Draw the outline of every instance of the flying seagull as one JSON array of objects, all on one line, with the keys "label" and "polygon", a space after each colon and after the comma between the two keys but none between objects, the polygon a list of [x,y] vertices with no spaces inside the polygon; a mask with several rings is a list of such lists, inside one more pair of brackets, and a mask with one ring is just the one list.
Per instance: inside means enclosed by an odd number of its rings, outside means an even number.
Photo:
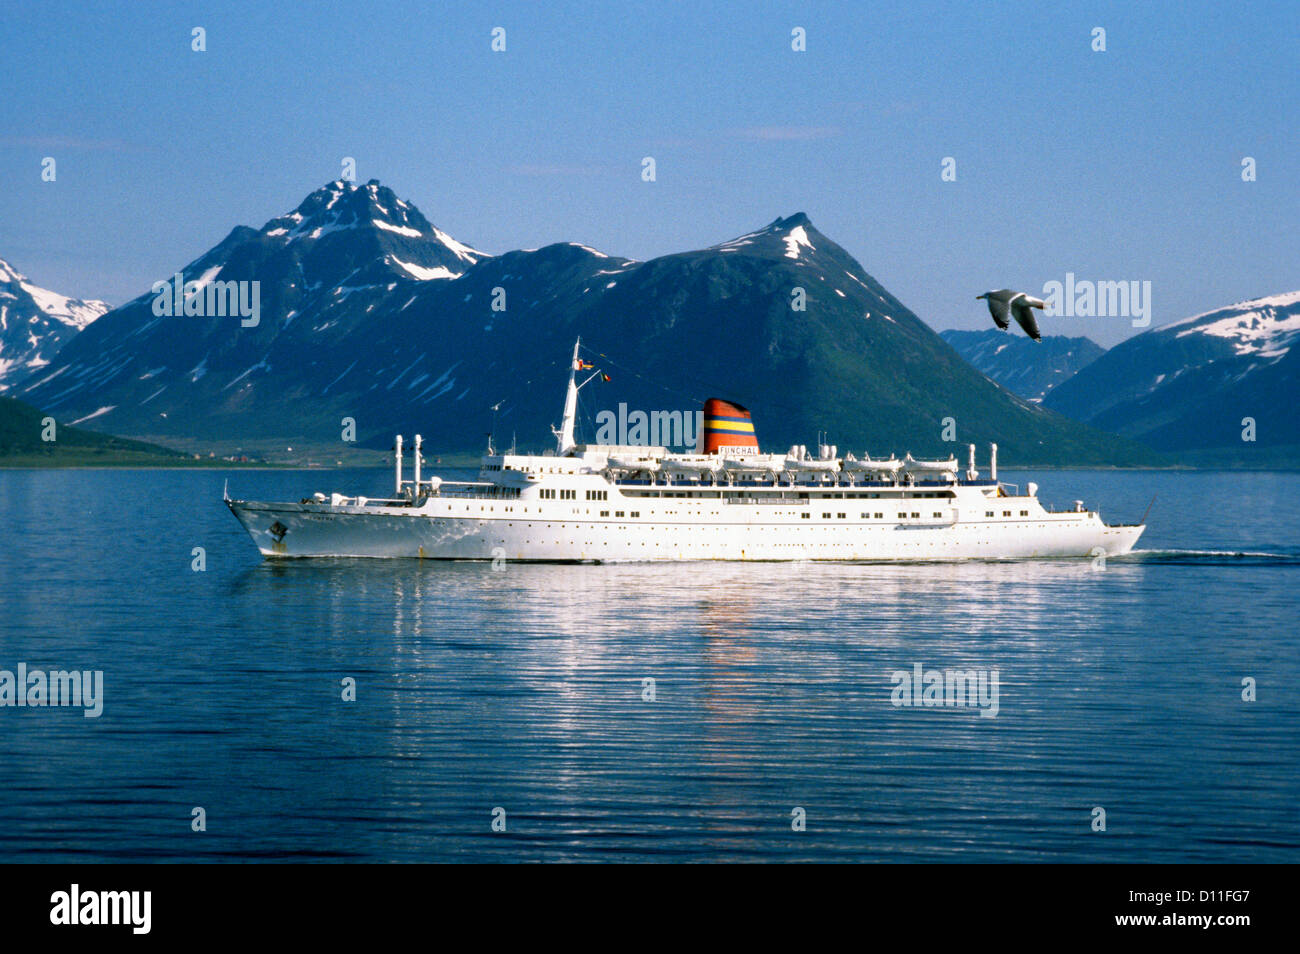
[{"label": "flying seagull", "polygon": [[1032,309],[1036,308],[1041,310],[1045,308],[1045,301],[1030,297],[1026,293],[1005,289],[987,292],[977,297],[977,301],[984,298],[995,323],[1000,329],[1006,330],[1009,326],[1009,313],[1031,339],[1041,342],[1041,336]]}]

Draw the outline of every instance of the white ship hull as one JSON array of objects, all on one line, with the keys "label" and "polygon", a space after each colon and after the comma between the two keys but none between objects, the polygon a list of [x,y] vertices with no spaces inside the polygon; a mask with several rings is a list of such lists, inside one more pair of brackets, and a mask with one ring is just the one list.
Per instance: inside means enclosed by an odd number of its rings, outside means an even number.
[{"label": "white ship hull", "polygon": [[[932,561],[1074,557],[1124,554],[1131,550],[1145,528],[1141,526],[1105,526],[1095,513],[1042,513],[1034,518],[880,520],[830,516],[773,518],[751,513],[711,515],[678,503],[672,518],[647,515],[634,519],[596,518],[557,512],[501,513],[502,503],[444,501],[434,498],[422,508],[381,506],[333,507],[329,505],[230,502],[232,510],[267,557],[358,557],[567,562],[722,560],[751,561]],[[739,510],[772,509],[755,505],[735,507]]]}]

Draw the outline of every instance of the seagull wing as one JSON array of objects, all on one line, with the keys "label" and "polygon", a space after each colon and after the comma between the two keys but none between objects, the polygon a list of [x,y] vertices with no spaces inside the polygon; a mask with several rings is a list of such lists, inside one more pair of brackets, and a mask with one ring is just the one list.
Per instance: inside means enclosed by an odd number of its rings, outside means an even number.
[{"label": "seagull wing", "polygon": [[1008,306],[1006,302],[995,298],[990,295],[986,300],[989,311],[995,323],[1000,329],[1005,330],[1009,327]]},{"label": "seagull wing", "polygon": [[1016,321],[1029,337],[1036,341],[1041,341],[1041,336],[1032,307],[1027,296],[1022,295],[1011,301],[1011,311]]}]

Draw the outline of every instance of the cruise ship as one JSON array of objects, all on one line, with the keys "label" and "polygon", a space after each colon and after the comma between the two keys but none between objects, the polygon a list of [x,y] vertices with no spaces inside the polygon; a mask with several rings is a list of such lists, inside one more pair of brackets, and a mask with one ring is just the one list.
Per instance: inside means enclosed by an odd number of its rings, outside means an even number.
[{"label": "cruise ship", "polygon": [[988,477],[978,474],[974,444],[963,472],[956,458],[933,460],[840,456],[835,446],[792,447],[785,453],[761,453],[749,410],[733,402],[713,398],[704,403],[703,424],[694,453],[672,453],[664,446],[575,443],[578,391],[602,373],[580,357],[579,339],[570,364],[561,426],[553,429],[558,445],[551,454],[495,453],[490,440],[476,481],[452,481],[422,474],[421,435],[413,441],[410,479],[404,477],[403,437],[395,438],[393,497],[383,498],[316,493],[297,502],[225,501],[263,555],[270,558],[354,557],[553,562],[675,561],[933,561],[1078,557],[1124,554],[1134,547],[1145,525],[1107,525],[1080,501],[1063,513],[1041,506],[1034,482],[1021,487],[997,480],[996,444],[991,445]]}]

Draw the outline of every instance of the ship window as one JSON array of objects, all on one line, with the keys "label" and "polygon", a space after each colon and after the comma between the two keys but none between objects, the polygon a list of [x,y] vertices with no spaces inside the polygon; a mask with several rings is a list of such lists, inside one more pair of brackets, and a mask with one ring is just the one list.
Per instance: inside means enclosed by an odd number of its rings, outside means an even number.
[{"label": "ship window", "polygon": [[1003,517],[1010,517],[1011,515],[1011,511],[1003,511],[1002,514]]},{"label": "ship window", "polygon": [[883,513],[875,513],[874,516],[877,519],[883,519]]},{"label": "ship window", "polygon": [[615,516],[620,518],[625,516],[625,512],[623,511],[615,511]]},{"label": "ship window", "polygon": [[634,518],[640,517],[640,512],[638,511],[632,511],[631,513],[630,511],[630,516]]},{"label": "ship window", "polygon": [[845,519],[847,514],[843,513],[837,513],[837,519]]},{"label": "ship window", "polygon": [[914,512],[910,515],[914,518],[915,518],[919,519],[920,515],[918,512]]},{"label": "ship window", "polygon": [[800,517],[804,519],[808,519],[810,518],[810,514],[805,512],[800,514]]},{"label": "ship window", "polygon": [[988,511],[986,512],[985,513],[985,517],[988,518],[994,517],[995,515],[993,511]]},{"label": "ship window", "polygon": [[603,517],[608,517],[609,515],[609,511],[607,510],[604,510],[600,511],[600,516]]},{"label": "ship window", "polygon": [[940,518],[942,517],[942,513],[940,512],[933,512],[933,517],[936,518]]},{"label": "ship window", "polygon": [[1027,510],[1023,510],[1021,511],[1020,512],[1020,516],[1024,517],[1028,516],[1028,512]]},{"label": "ship window", "polygon": [[830,519],[831,515],[829,512],[826,512],[821,515],[823,519]]}]

